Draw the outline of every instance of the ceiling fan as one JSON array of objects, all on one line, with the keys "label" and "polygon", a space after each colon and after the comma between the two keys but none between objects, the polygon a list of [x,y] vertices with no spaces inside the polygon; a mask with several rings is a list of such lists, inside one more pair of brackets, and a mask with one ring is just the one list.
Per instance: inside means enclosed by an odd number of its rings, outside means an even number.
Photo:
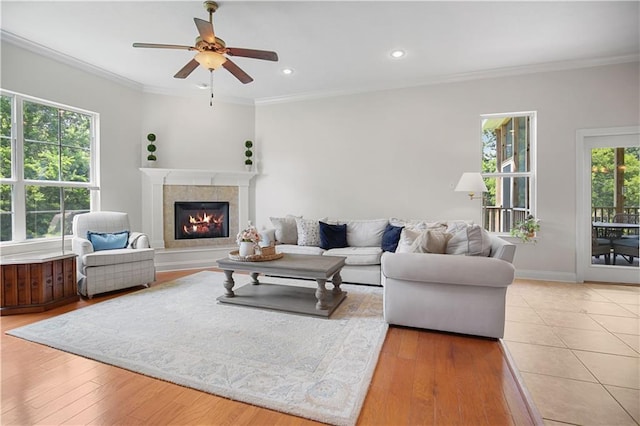
[{"label": "ceiling fan", "polygon": [[197,18],[193,19],[200,35],[196,38],[195,46],[145,43],[133,43],[133,47],[140,48],[159,48],[189,50],[198,52],[192,60],[176,73],[173,77],[183,79],[188,77],[200,64],[212,72],[222,66],[244,84],[250,83],[254,79],[224,55],[243,57],[273,61],[278,61],[277,52],[242,48],[226,47],[225,41],[215,36],[212,17],[218,6],[217,2],[208,0],[202,3],[209,14],[209,21]]}]

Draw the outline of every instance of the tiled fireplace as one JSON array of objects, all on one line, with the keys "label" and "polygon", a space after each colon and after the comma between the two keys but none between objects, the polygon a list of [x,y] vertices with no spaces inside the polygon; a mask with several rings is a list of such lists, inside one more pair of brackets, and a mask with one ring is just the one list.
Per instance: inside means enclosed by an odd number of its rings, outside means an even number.
[{"label": "tiled fireplace", "polygon": [[[222,172],[210,170],[170,169],[142,168],[142,205],[143,217],[142,230],[149,235],[152,247],[172,249],[206,247],[226,247],[235,245],[235,238],[242,224],[246,224],[249,219],[249,183],[256,174],[252,172]],[[186,212],[176,215],[176,208],[186,208]],[[189,224],[179,222],[186,220]]]}]

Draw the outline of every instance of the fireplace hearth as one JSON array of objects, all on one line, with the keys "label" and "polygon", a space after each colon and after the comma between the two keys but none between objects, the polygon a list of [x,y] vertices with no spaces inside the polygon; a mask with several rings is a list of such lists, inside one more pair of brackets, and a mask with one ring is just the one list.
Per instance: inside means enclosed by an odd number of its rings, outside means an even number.
[{"label": "fireplace hearth", "polygon": [[191,201],[189,202],[174,202],[175,231],[175,240],[211,238],[229,238],[229,202],[216,202]]}]

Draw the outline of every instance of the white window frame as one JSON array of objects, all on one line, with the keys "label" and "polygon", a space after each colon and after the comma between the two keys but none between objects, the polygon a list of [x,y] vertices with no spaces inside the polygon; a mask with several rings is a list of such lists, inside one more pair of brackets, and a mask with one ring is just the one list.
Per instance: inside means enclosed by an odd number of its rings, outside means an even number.
[{"label": "white window frame", "polygon": [[[26,210],[25,189],[27,185],[84,188],[90,190],[90,211],[99,210],[100,196],[99,172],[98,168],[99,162],[99,132],[100,120],[99,113],[59,103],[38,98],[0,88],[0,95],[12,97],[12,120],[11,143],[12,152],[11,157],[11,178],[0,178],[0,184],[7,184],[12,185],[12,240],[0,242],[0,246],[47,241],[60,238],[26,238]],[[24,157],[23,104],[26,101],[91,116],[90,167],[89,182],[48,181],[28,179],[24,179]]]},{"label": "white window frame", "polygon": [[[537,218],[537,181],[536,177],[537,171],[537,111],[523,111],[519,112],[482,114],[479,121],[480,125],[480,135],[481,155],[483,155],[483,142],[482,138],[483,132],[483,121],[487,119],[519,117],[525,116],[529,117],[529,172],[509,172],[481,173],[484,178],[514,178],[523,177],[528,178],[529,186],[529,198],[530,214]],[[510,232],[496,232],[496,235],[503,236],[508,236]],[[484,226],[485,208],[483,204],[482,211],[483,224]],[[498,145],[496,148],[501,149]]]}]

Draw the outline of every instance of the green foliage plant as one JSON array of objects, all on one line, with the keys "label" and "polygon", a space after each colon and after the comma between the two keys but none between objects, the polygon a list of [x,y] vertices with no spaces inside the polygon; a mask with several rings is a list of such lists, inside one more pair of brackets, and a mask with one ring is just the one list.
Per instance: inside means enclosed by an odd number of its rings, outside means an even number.
[{"label": "green foliage plant", "polygon": [[253,164],[252,158],[253,154],[251,149],[253,145],[252,141],[248,140],[246,141],[245,142],[245,149],[246,147],[245,153],[245,157],[246,157],[245,161],[245,165],[250,166]]},{"label": "green foliage plant", "polygon": [[525,220],[516,223],[514,227],[510,232],[512,236],[519,238],[525,243],[529,242],[534,241],[535,233],[540,230],[539,218],[538,220],[532,215],[528,215]]},{"label": "green foliage plant", "polygon": [[148,161],[156,161],[157,159],[158,158],[154,154],[157,148],[154,144],[154,142],[156,139],[156,135],[152,133],[147,134],[147,139],[150,143],[147,146],[147,150],[150,154],[146,157]]}]

